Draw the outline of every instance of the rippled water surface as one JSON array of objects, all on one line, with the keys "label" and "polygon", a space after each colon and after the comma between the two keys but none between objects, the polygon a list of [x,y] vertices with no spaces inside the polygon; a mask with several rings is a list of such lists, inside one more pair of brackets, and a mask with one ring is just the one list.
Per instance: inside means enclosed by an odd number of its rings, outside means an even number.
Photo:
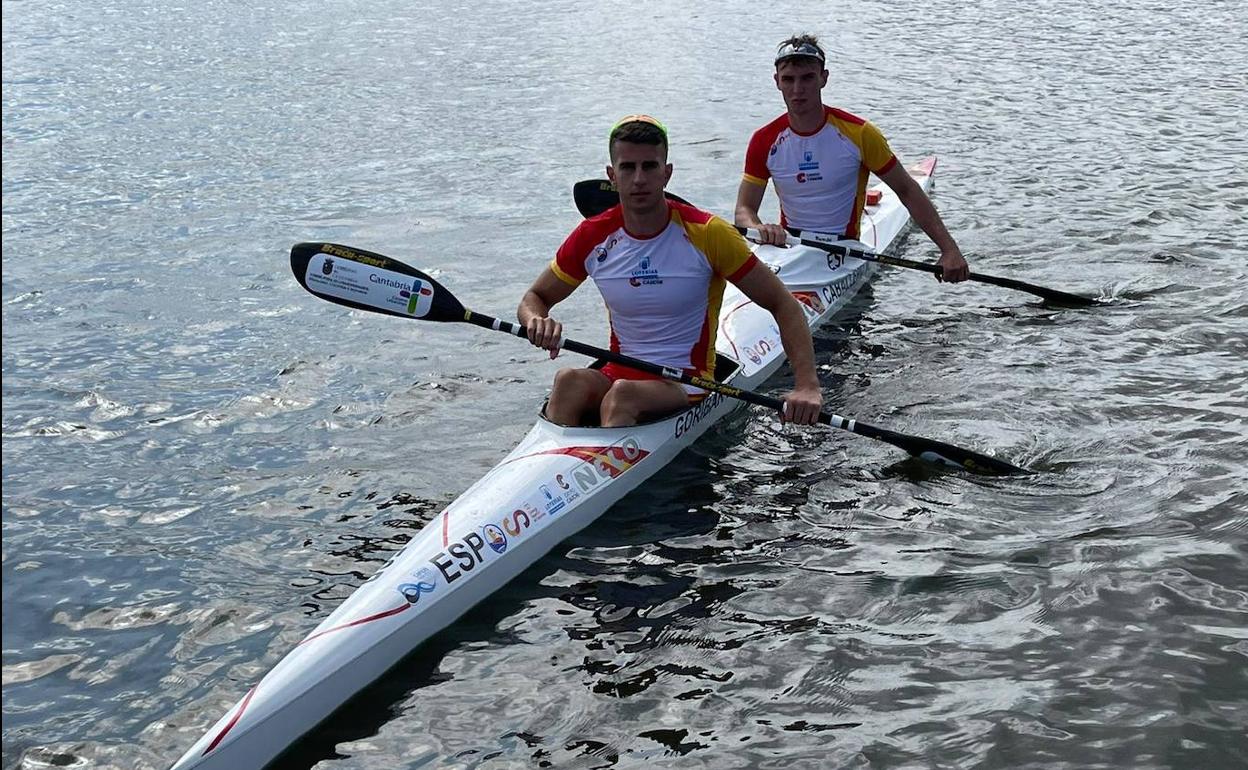
[{"label": "rippled water surface", "polygon": [[[711,210],[730,212],[748,133],[783,110],[769,76],[772,45],[798,29],[820,32],[835,51],[828,101],[875,120],[903,159],[941,155],[936,201],[975,269],[1104,298],[1091,310],[1066,310],[985,285],[940,286],[918,272],[883,272],[853,311],[816,338],[828,403],[843,414],[991,452],[1042,472],[1002,481],[926,469],[889,446],[841,432],[783,429],[768,412],[741,410],[645,486],[432,641],[296,748],[290,768],[710,767],[1241,767],[1248,763],[1248,512],[1248,130],[1248,25],[1238,3],[796,4],[772,17],[745,3],[641,4],[619,12],[575,3],[362,3],[42,4],[3,2],[3,766],[163,768],[432,516],[501,458],[530,426],[556,366],[513,339],[463,326],[422,325],[346,311],[307,296],[288,275],[287,252],[296,240],[336,240],[391,254],[433,272],[474,309],[505,316],[575,221],[570,185],[603,172],[606,127],[625,112],[653,111],[673,130],[674,190]],[[580,340],[603,340],[605,318],[592,289],[567,302],[564,318]],[[904,256],[931,260],[935,250],[920,233],[905,242]]]}]

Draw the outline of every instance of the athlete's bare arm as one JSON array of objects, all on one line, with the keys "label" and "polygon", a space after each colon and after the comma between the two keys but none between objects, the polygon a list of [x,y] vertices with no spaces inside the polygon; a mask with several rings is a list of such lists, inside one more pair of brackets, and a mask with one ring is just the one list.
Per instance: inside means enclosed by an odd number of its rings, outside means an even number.
[{"label": "athlete's bare arm", "polygon": [[939,248],[942,253],[937,263],[942,269],[940,280],[951,282],[965,281],[969,273],[969,268],[957,244],[948,231],[930,199],[906,169],[895,163],[892,168],[879,177],[894,190],[915,221]]},{"label": "athlete's bare arm", "polygon": [[575,288],[559,278],[548,266],[543,271],[524,295],[518,308],[517,317],[520,323],[527,331],[530,342],[536,346],[549,350],[552,360],[558,354],[562,331],[562,324],[549,316],[551,308],[571,295]]},{"label": "athlete's bare arm", "polygon": [[771,313],[776,320],[780,330],[782,343],[795,377],[794,389],[784,397],[785,410],[781,417],[787,422],[802,424],[812,424],[817,421],[822,405],[822,393],[815,366],[812,337],[801,306],[784,285],[764,263],[760,262],[734,283],[748,298]]},{"label": "athlete's bare arm", "polygon": [[761,242],[773,245],[784,245],[787,234],[779,224],[764,224],[759,217],[759,211],[766,192],[766,186],[761,186],[744,179],[740,183],[735,212],[735,225],[742,227],[750,227],[757,228],[762,236]]}]

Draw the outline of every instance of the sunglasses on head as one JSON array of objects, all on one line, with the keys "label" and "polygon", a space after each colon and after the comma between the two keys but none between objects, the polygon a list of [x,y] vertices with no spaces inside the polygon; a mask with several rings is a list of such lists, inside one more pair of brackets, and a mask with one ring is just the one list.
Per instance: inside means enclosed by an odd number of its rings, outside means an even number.
[{"label": "sunglasses on head", "polygon": [[782,60],[793,57],[812,57],[817,59],[821,62],[825,62],[824,54],[820,51],[818,47],[808,42],[800,43],[787,43],[780,46],[775,60],[777,64]]}]

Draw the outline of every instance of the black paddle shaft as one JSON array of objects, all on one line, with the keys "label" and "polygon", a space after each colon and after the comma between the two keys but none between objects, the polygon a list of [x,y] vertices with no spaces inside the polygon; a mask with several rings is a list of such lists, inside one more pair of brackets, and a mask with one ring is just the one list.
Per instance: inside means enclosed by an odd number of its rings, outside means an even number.
[{"label": "black paddle shaft", "polygon": [[[452,293],[428,275],[391,257],[334,243],[298,243],[291,250],[290,263],[296,279],[308,292],[328,301],[356,309],[419,320],[466,323],[527,339],[527,331],[520,325],[466,309]],[[991,475],[1026,473],[1024,469],[986,455],[937,441],[884,429],[824,411],[818,419],[822,423],[892,444],[913,455],[960,469]],[[780,411],[784,401],[706,378],[565,338],[560,343],[562,348],[583,355],[609,361],[726,396]]]},{"label": "black paddle shaft", "polygon": [[[892,266],[929,272],[939,278],[944,274],[940,266],[855,248],[834,243],[827,243],[806,238],[797,238],[800,244],[819,249],[842,258],[847,256]],[[970,272],[967,279],[970,280],[1033,294],[1051,302],[1077,307],[1084,307],[1096,304],[1094,299],[1028,283],[1019,280],[988,275],[974,272]],[[748,229],[737,227],[744,234]]]}]

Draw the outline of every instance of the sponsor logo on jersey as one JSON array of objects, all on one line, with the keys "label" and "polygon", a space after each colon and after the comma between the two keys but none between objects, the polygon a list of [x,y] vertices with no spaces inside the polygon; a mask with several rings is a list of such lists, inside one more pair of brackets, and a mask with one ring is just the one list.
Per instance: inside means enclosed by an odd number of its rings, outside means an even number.
[{"label": "sponsor logo on jersey", "polygon": [[603,263],[607,258],[611,249],[618,244],[620,239],[617,235],[613,235],[604,243],[594,248],[593,252],[598,263]]},{"label": "sponsor logo on jersey", "polygon": [[659,275],[659,271],[652,268],[651,260],[649,256],[645,256],[641,260],[637,269],[631,272],[629,282],[631,286],[636,287],[644,285],[661,285],[664,281]]}]

